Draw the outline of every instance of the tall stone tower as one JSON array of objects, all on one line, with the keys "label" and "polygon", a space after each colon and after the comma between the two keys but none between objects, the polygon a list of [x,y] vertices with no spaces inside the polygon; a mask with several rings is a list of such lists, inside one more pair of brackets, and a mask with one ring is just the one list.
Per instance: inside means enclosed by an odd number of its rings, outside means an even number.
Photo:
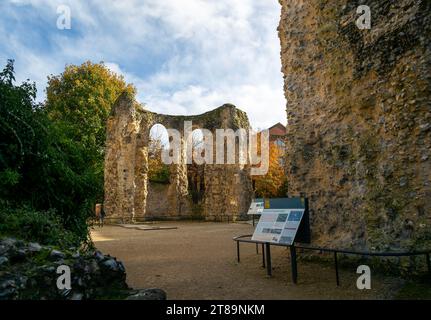
[{"label": "tall stone tower", "polygon": [[[402,248],[422,248],[431,246],[431,23],[431,2],[427,0],[372,1],[292,0],[280,0],[282,10],[279,31],[288,115],[287,140],[288,159],[286,169],[291,195],[304,192],[310,199],[313,242],[334,246],[384,250]],[[359,29],[356,22],[360,15],[357,11],[359,5],[368,5],[371,13],[371,29]]]}]

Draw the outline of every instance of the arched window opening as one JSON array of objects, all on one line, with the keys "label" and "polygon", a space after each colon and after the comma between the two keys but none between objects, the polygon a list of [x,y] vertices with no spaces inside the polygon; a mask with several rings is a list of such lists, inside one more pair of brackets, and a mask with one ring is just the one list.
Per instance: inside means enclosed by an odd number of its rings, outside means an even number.
[{"label": "arched window opening", "polygon": [[169,149],[169,137],[167,129],[163,125],[159,124],[155,124],[150,130],[149,136],[148,155],[148,169],[149,167],[148,177],[149,181],[155,183],[169,183],[170,177],[170,173],[169,166],[163,163],[162,158],[162,151],[165,149]]}]

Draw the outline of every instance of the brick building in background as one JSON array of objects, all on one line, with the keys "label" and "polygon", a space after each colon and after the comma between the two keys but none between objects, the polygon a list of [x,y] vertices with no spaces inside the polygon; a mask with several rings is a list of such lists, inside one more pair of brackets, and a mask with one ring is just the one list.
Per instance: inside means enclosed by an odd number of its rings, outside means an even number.
[{"label": "brick building in background", "polygon": [[[282,197],[287,195],[287,184],[283,182],[285,174],[277,171],[277,166],[271,161],[278,161],[279,167],[283,168],[285,167],[286,149],[286,127],[279,122],[267,129],[269,132],[270,156],[270,172],[264,176],[253,176],[252,181],[253,191],[255,192],[255,196],[260,197]],[[277,157],[274,157],[274,153],[278,148]],[[276,181],[272,181],[275,175],[278,177]],[[260,180],[260,187],[256,185]],[[275,189],[273,190],[268,192],[271,189]]]},{"label": "brick building in background", "polygon": [[283,124],[279,123],[278,123],[267,129],[269,130],[270,138],[270,143],[274,143],[278,146],[284,148],[285,146],[286,128]]}]

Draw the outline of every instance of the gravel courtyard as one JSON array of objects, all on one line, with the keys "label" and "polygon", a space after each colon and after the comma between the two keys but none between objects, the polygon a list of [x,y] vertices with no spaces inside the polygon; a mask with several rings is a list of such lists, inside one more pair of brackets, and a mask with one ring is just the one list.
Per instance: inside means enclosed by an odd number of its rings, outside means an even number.
[{"label": "gravel courtyard", "polygon": [[269,279],[261,265],[261,255],[257,255],[254,244],[241,244],[241,263],[236,263],[236,248],[232,238],[237,235],[253,233],[253,227],[245,223],[173,222],[164,222],[153,225],[161,227],[174,227],[178,229],[154,230],[139,230],[113,226],[97,227],[92,230],[92,238],[97,248],[106,254],[114,256],[123,261],[127,272],[127,281],[130,286],[136,288],[158,287],[166,291],[169,299],[368,299],[372,298],[385,299],[393,297],[400,285],[397,279],[372,275],[372,290],[361,291],[356,288],[357,270],[340,270],[341,286],[336,288],[333,267],[315,263],[298,261],[299,277],[298,286],[291,283],[289,255],[286,248],[272,246],[273,276]]}]

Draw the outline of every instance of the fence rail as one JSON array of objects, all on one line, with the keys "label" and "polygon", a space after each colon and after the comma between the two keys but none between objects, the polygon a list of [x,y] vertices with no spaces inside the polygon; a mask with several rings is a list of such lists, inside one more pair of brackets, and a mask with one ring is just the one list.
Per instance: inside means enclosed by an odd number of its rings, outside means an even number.
[{"label": "fence rail", "polygon": [[256,251],[259,255],[259,245],[261,245],[262,251],[262,266],[266,268],[268,277],[272,275],[271,254],[271,246],[281,246],[290,247],[292,280],[296,285],[298,277],[297,258],[297,253],[296,249],[300,249],[323,252],[332,252],[334,255],[334,259],[335,273],[337,286],[339,286],[340,282],[338,260],[338,254],[344,254],[366,256],[396,257],[407,256],[425,256],[428,272],[431,276],[431,264],[430,260],[431,250],[395,252],[379,252],[359,251],[319,247],[307,245],[299,245],[295,244],[291,245],[273,243],[251,240],[252,235],[242,235],[233,238],[237,246],[237,261],[240,262],[240,243],[252,243],[256,245]]}]

